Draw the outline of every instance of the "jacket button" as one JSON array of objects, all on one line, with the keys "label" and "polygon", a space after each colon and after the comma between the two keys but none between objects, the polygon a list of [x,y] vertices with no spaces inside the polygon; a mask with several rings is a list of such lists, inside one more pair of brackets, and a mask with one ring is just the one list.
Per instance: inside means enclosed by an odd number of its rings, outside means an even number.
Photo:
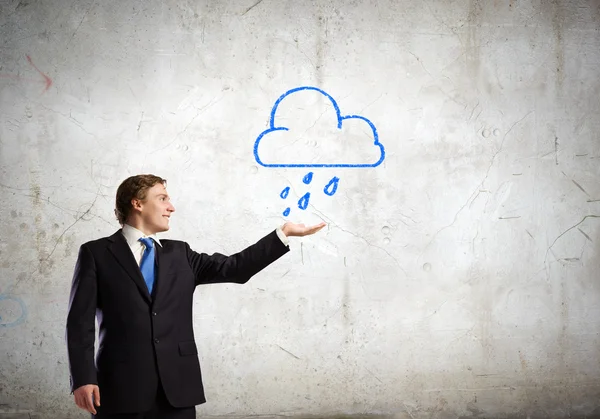
[{"label": "jacket button", "polygon": [[154,342],[158,344],[159,343],[159,339],[157,337],[155,340],[154,338]]},{"label": "jacket button", "polygon": [[154,317],[155,316],[158,314],[155,312],[152,313]]}]

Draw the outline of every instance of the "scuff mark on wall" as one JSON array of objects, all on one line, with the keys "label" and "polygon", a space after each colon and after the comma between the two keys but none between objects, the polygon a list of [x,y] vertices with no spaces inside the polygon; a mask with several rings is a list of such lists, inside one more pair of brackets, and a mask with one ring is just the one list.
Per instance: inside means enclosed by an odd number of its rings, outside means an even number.
[{"label": "scuff mark on wall", "polygon": [[553,13],[552,23],[555,40],[554,46],[556,69],[556,92],[559,97],[562,91],[565,74],[564,40],[563,39],[564,35],[563,24],[564,19],[561,9],[561,0],[553,0],[552,4],[554,8]]},{"label": "scuff mark on wall", "polygon": [[481,16],[482,8],[478,0],[469,0],[467,20],[467,33],[465,47],[465,55],[467,63],[467,68],[474,80],[478,80],[480,76],[480,46],[482,41],[479,35],[479,30],[481,23]]}]

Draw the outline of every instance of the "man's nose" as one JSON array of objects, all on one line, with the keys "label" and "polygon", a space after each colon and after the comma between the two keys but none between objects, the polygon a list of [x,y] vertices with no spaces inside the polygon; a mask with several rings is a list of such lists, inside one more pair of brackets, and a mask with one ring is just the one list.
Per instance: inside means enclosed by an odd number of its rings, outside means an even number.
[{"label": "man's nose", "polygon": [[174,205],[170,203],[168,209],[167,207],[168,211],[173,212],[175,211],[175,207],[173,206]]}]

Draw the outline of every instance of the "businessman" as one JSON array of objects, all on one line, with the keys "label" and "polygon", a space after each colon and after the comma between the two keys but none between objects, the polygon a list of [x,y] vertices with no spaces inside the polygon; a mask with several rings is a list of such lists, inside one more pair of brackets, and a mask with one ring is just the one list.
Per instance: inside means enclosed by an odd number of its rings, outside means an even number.
[{"label": "businessman", "polygon": [[[125,179],[117,190],[115,214],[122,227],[111,236],[81,244],[72,282],[66,326],[66,336],[72,393],[77,406],[91,413],[94,419],[195,419],[195,406],[206,402],[193,330],[192,305],[196,285],[216,283],[246,283],[250,278],[289,251],[288,237],[312,235],[324,227],[324,223],[310,227],[288,222],[245,249],[232,255],[197,253],[185,242],[158,238],[156,234],[169,230],[169,219],[175,210],[166,189],[166,180],[154,175],[137,175]],[[98,322],[98,350],[94,358],[96,318]]]}]

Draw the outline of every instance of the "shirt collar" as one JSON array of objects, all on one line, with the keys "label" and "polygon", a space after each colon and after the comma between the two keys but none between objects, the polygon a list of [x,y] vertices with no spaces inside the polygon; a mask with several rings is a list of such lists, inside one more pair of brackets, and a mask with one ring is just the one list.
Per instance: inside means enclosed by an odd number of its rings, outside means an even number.
[{"label": "shirt collar", "polygon": [[139,239],[145,237],[152,238],[156,243],[162,247],[162,245],[156,234],[146,235],[141,231],[130,225],[124,223],[122,230],[122,232],[126,240],[130,247],[137,243],[138,243]]}]

